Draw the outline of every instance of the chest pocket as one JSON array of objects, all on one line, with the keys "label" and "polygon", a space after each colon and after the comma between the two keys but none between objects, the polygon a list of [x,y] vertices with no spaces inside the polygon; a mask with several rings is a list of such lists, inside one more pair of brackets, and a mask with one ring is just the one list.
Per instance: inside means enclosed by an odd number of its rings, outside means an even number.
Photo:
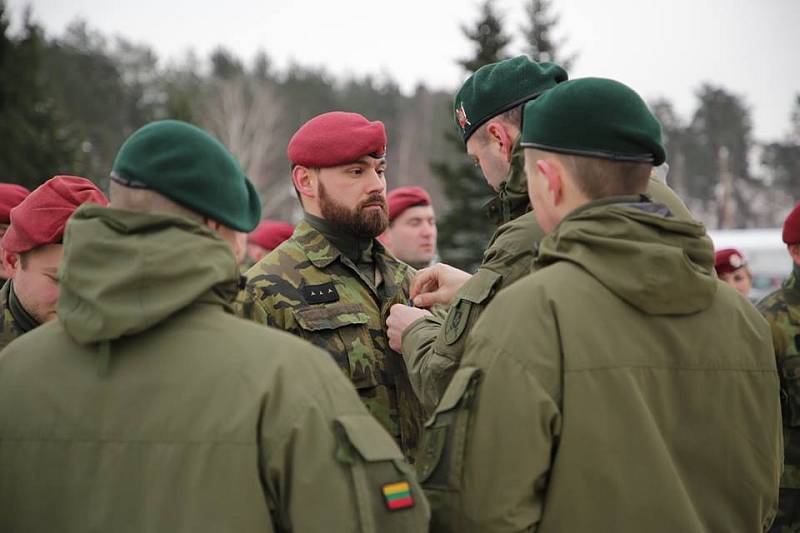
[{"label": "chest pocket", "polygon": [[457,342],[463,335],[467,324],[475,320],[471,316],[474,307],[486,304],[494,292],[495,288],[502,276],[495,272],[481,268],[464,286],[458,296],[456,301],[451,308],[446,318],[444,336],[445,344],[451,345]]},{"label": "chest pocket", "polygon": [[364,307],[360,304],[339,304],[335,305],[322,305],[302,307],[294,310],[294,316],[306,339],[330,353],[336,362],[349,377],[356,389],[375,387],[380,382],[379,375],[381,370],[368,327],[369,317]]}]

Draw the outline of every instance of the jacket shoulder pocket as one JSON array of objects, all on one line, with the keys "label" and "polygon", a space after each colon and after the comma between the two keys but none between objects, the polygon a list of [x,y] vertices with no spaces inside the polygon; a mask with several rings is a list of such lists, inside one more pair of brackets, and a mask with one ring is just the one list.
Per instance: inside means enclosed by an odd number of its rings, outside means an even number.
[{"label": "jacket shoulder pocket", "polygon": [[463,463],[471,420],[471,401],[477,389],[481,374],[479,369],[474,367],[462,367],[455,373],[433,416],[426,424],[422,440],[418,469],[420,480],[426,488],[451,490],[457,490],[460,486]]},{"label": "jacket shoulder pocket", "polygon": [[460,339],[470,321],[472,308],[476,305],[485,304],[493,294],[498,283],[502,276],[495,272],[485,269],[480,269],[464,286],[458,295],[446,318],[444,336],[445,344],[452,345]]},{"label": "jacket shoulder pocket", "polygon": [[352,494],[355,501],[362,533],[385,533],[397,531],[415,531],[428,520],[429,510],[424,494],[414,479],[410,466],[404,461],[401,451],[387,433],[372,416],[366,413],[362,415],[348,415],[336,417],[335,424],[339,438],[337,459],[348,466],[351,472]]},{"label": "jacket shoulder pocket", "polygon": [[377,461],[384,461],[403,460],[403,455],[395,443],[371,415],[364,415],[347,415],[341,416],[336,419],[337,424],[352,447],[366,461],[372,462]]},{"label": "jacket shoulder pocket", "polygon": [[311,306],[301,307],[294,310],[294,314],[299,326],[306,331],[313,332],[325,330],[331,330],[350,325],[364,325],[368,323],[369,318],[364,307],[360,304],[337,304],[339,305],[317,306]]}]

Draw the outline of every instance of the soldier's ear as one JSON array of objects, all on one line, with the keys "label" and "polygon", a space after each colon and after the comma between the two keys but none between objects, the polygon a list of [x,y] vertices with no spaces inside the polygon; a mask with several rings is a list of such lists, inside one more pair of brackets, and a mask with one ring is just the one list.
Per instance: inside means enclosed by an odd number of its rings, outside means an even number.
[{"label": "soldier's ear", "polygon": [[0,248],[0,259],[2,263],[2,267],[0,270],[4,275],[5,278],[13,278],[15,274],[21,267],[21,258],[20,254],[8,251]]},{"label": "soldier's ear", "polygon": [[788,251],[791,257],[795,264],[800,265],[800,243],[791,244],[787,245]]},{"label": "soldier's ear", "polygon": [[316,198],[317,196],[318,174],[311,169],[300,165],[295,165],[292,170],[292,179],[296,190],[297,190],[301,197]]}]

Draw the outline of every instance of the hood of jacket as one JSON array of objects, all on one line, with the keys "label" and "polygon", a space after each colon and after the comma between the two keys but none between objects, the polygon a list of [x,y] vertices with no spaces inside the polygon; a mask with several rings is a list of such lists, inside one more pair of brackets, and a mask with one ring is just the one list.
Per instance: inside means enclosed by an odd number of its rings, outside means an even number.
[{"label": "hood of jacket", "polygon": [[702,223],[676,219],[664,205],[649,202],[645,197],[619,197],[590,203],[574,211],[564,218],[555,230],[541,241],[535,267],[540,268],[558,261],[568,261],[578,265],[611,291],[629,304],[650,315],[683,315],[700,311],[710,306],[717,291],[713,245]]},{"label": "hood of jacket", "polygon": [[531,210],[530,202],[528,194],[527,181],[524,168],[524,148],[520,146],[520,136],[513,145],[510,170],[506,178],[501,184],[496,196],[486,204],[486,211],[491,221],[499,226],[519,217]]},{"label": "hood of jacket", "polygon": [[77,210],[68,223],[64,240],[64,254],[60,270],[59,318],[69,335],[81,344],[104,342],[144,331],[191,304],[200,301],[228,306],[236,296],[239,284],[239,272],[234,255],[228,243],[207,227],[183,217],[164,213],[147,213],[90,205],[85,205]]}]

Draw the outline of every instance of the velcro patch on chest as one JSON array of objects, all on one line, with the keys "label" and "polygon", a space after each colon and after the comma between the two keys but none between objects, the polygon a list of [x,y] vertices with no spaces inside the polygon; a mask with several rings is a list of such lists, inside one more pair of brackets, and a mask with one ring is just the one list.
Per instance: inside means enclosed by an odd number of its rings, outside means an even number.
[{"label": "velcro patch on chest", "polygon": [[415,502],[411,493],[409,482],[402,481],[383,485],[381,489],[387,509],[392,510],[397,510],[409,508],[414,506]]},{"label": "velcro patch on chest", "polygon": [[305,301],[310,304],[329,303],[338,301],[340,298],[336,288],[333,282],[328,282],[328,283],[317,285],[308,285],[302,288]]}]

